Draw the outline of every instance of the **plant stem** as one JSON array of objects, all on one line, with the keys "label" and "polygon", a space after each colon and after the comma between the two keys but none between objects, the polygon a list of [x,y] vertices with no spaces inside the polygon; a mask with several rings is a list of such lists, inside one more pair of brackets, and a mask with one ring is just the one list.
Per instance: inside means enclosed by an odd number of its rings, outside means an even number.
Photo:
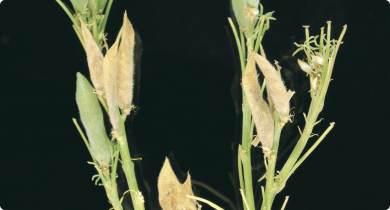
[{"label": "plant stem", "polygon": [[[238,155],[238,165],[239,175],[240,189],[245,190],[244,180],[242,172],[242,161],[241,157],[243,152],[242,153],[242,148],[241,144],[239,144]],[[243,200],[243,204],[244,210],[248,210],[244,202]]]},{"label": "plant stem", "polygon": [[335,123],[333,122],[334,123],[330,123],[330,125],[327,129],[315,143],[297,162],[291,170],[287,177],[285,178],[288,179],[294,172],[303,162],[314,150],[322,141],[326,136],[332,129],[333,128]]},{"label": "plant stem", "polygon": [[120,151],[122,159],[122,166],[125,173],[129,188],[134,208],[134,210],[143,210],[145,209],[144,204],[144,200],[142,195],[138,188],[138,186],[134,170],[134,165],[131,159],[130,153],[127,140],[124,123],[124,119],[120,117],[120,122],[121,136],[117,140],[120,146]]},{"label": "plant stem", "polygon": [[61,0],[56,0],[57,2],[63,9],[69,17],[75,26],[77,30],[80,33],[78,34],[82,34],[81,28],[80,27],[77,23],[77,22],[74,18],[73,16],[68,9],[62,2]]},{"label": "plant stem", "polygon": [[231,18],[228,18],[229,23],[232,29],[236,42],[238,48],[240,61],[242,72],[245,70],[245,61],[242,50],[238,36],[236,29],[233,23]]},{"label": "plant stem", "polygon": [[268,160],[267,179],[265,193],[265,200],[262,202],[266,204],[265,205],[267,210],[270,210],[272,205],[273,199],[273,195],[272,191],[274,187],[274,178],[276,161],[281,131],[282,130],[281,121],[281,120],[278,114],[275,114],[275,126],[274,135],[273,139],[272,152]]},{"label": "plant stem", "polygon": [[249,106],[244,94],[242,108],[243,106],[243,118],[242,141],[242,154],[241,159],[243,166],[245,189],[245,195],[248,205],[250,209],[248,210],[253,210],[255,209],[253,193],[252,177],[251,156],[251,152],[250,152],[252,140],[250,137],[251,123],[251,111],[249,107]]},{"label": "plant stem", "polygon": [[109,0],[106,10],[104,17],[104,18],[100,27],[100,31],[103,31],[104,32],[107,21],[111,7],[113,0]]}]

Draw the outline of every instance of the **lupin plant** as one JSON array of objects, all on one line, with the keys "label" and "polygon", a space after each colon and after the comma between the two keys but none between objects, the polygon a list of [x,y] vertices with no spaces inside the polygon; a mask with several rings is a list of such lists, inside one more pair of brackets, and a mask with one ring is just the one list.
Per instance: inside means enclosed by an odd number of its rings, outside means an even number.
[{"label": "lupin plant", "polygon": [[[238,175],[243,206],[243,210],[255,210],[252,178],[251,147],[261,148],[264,154],[264,161],[267,171],[259,180],[266,179],[265,189],[262,185],[262,201],[261,210],[270,210],[275,197],[285,186],[287,181],[292,174],[320,143],[333,127],[333,122],[308,151],[302,155],[305,146],[312,134],[313,127],[321,121],[317,118],[323,108],[337,53],[346,30],[346,25],[338,40],[330,40],[331,22],[328,20],[327,33],[322,27],[320,36],[309,36],[309,27],[305,26],[306,41],[302,44],[296,44],[298,48],[293,55],[303,49],[307,57],[307,61],[297,60],[300,67],[310,77],[310,95],[312,99],[308,113],[303,113],[306,124],[303,130],[298,127],[301,136],[290,156],[280,171],[275,175],[275,168],[279,147],[280,135],[284,125],[292,121],[290,101],[295,91],[287,90],[281,78],[282,67],[275,61],[276,68],[268,61],[261,43],[265,33],[270,27],[273,12],[264,13],[263,7],[258,0],[232,0],[232,6],[238,29],[232,19],[228,18],[238,48],[242,80],[242,141],[238,148]],[[98,174],[94,176],[97,184],[100,179],[110,202],[115,210],[122,210],[122,199],[118,194],[116,180],[119,154],[128,184],[134,210],[144,210],[144,198],[138,187],[133,165],[128,146],[125,129],[125,120],[132,110],[134,55],[134,31],[125,11],[122,26],[113,45],[109,48],[105,41],[106,39],[104,31],[113,0],[70,0],[74,10],[68,7],[60,0],[56,0],[73,22],[73,27],[85,50],[92,84],[81,73],[77,73],[76,92],[76,100],[80,113],[80,118],[86,132],[87,138],[75,119],[73,120],[83,139],[92,157],[93,162],[88,162],[96,168]],[[198,210],[202,207],[197,201],[205,202],[216,209],[222,209],[209,201],[193,195],[190,174],[182,185],[176,177],[167,157],[158,178],[159,204],[165,210]],[[109,117],[112,127],[111,132],[107,132],[103,120],[102,106]],[[265,79],[259,84],[257,66]],[[286,207],[288,196],[282,208]],[[232,209],[238,209],[230,202]]]}]

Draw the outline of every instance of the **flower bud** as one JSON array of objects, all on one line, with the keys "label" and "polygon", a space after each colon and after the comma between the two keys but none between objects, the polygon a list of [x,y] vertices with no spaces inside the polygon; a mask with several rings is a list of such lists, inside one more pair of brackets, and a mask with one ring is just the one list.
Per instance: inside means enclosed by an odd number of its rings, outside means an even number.
[{"label": "flower bud", "polygon": [[92,82],[95,88],[95,92],[100,96],[104,96],[104,91],[103,70],[103,56],[91,33],[82,21],[80,21],[85,44],[85,48],[87,56],[87,59],[91,77]]},{"label": "flower bud", "polygon": [[109,146],[110,142],[107,136],[104,124],[103,115],[100,105],[97,98],[96,94],[93,93],[93,89],[88,81],[81,73],[77,73],[76,100],[80,113],[80,117],[87,134],[89,142],[92,155],[97,160],[100,165],[109,164],[111,158]]},{"label": "flower bud", "polygon": [[248,62],[248,63],[243,76],[242,83],[245,94],[247,100],[252,113],[253,119],[255,123],[258,135],[252,143],[256,147],[261,140],[262,144],[262,148],[264,153],[266,157],[268,157],[272,148],[273,141],[274,127],[274,123],[268,106],[262,97],[261,90],[260,86],[258,82],[258,76],[256,71],[255,60],[253,54]]},{"label": "flower bud", "polygon": [[135,35],[134,30],[130,22],[127,17],[127,13],[125,12],[123,20],[122,34],[122,38],[118,54],[117,73],[116,77],[117,89],[117,101],[118,105],[121,109],[123,114],[129,115],[131,110],[132,101],[133,95],[133,89],[134,83],[133,79],[134,69],[134,41]]}]

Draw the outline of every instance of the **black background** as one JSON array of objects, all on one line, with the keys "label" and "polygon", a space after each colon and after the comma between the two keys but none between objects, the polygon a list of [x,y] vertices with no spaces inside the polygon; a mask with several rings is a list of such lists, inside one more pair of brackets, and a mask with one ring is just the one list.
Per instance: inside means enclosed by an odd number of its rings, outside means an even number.
[{"label": "black background", "polygon": [[[129,129],[137,144],[137,151],[131,155],[142,157],[143,172],[150,185],[154,209],[161,209],[157,203],[157,177],[165,158],[172,150],[182,171],[190,170],[193,179],[206,183],[234,200],[234,190],[227,174],[232,170],[232,157],[231,142],[235,140],[236,116],[230,89],[234,74],[233,58],[225,28],[230,13],[228,0],[168,0],[164,1],[138,0],[115,0],[108,21],[108,44],[112,44],[121,26],[123,13],[126,9],[129,19],[140,35],[143,45],[139,101],[138,105],[140,109]],[[1,92],[0,113],[1,124],[0,151],[0,207],[5,210],[22,209],[106,209],[110,208],[103,188],[94,185],[90,178],[97,172],[86,162],[92,160],[71,119],[79,116],[75,101],[75,91],[76,71],[88,76],[88,70],[85,53],[71,26],[71,22],[62,9],[54,0],[4,0],[0,5],[0,87]],[[282,192],[278,194],[273,207],[280,210],[285,196],[291,196],[286,209],[359,209],[386,210],[390,207],[389,156],[389,89],[390,75],[388,62],[390,58],[390,5],[388,1],[306,0],[263,0],[264,12],[273,11],[276,19],[262,41],[269,60],[280,60],[291,47],[291,35],[298,43],[304,36],[302,25],[310,25],[311,34],[316,35],[327,20],[332,20],[332,36],[337,39],[344,24],[349,25],[337,58],[332,81],[328,92],[324,109],[320,116],[324,118],[321,124],[315,127],[314,132],[321,134],[332,121],[336,126],[315,151],[293,175]],[[225,209],[230,209],[228,205],[198,186],[199,196],[210,200]],[[277,169],[281,169],[283,162],[278,162]],[[310,146],[318,137],[309,140]],[[204,203],[203,209],[211,209]]]}]

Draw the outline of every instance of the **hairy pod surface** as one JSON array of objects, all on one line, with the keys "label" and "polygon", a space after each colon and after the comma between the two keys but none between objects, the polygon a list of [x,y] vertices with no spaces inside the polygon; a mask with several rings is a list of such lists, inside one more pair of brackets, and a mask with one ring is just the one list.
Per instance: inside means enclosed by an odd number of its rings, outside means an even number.
[{"label": "hairy pod surface", "polygon": [[188,198],[187,195],[192,195],[192,189],[189,193],[187,189],[190,187],[186,180],[185,185],[180,184],[175,175],[173,171],[167,157],[159,175],[158,180],[159,202],[163,210],[196,210],[195,203]]},{"label": "hairy pod surface", "polygon": [[80,19],[82,31],[84,39],[87,57],[88,64],[90,72],[92,82],[95,88],[95,92],[100,96],[104,95],[103,62],[103,56],[91,33],[82,21]]},{"label": "hairy pod surface", "polygon": [[103,61],[104,77],[104,85],[106,97],[109,113],[111,123],[113,127],[113,131],[112,134],[114,138],[120,137],[119,119],[117,110],[116,89],[116,79],[118,51],[118,44],[119,40],[117,39],[116,41],[108,51]]},{"label": "hairy pod surface", "polygon": [[101,166],[103,161],[108,164],[110,163],[110,151],[109,146],[110,142],[107,136],[104,124],[103,115],[100,105],[97,98],[96,94],[93,93],[93,89],[88,81],[81,73],[77,73],[76,92],[76,100],[80,114],[80,117],[87,134],[90,146],[91,152],[94,157]]},{"label": "hairy pod surface", "polygon": [[131,110],[133,95],[133,89],[134,83],[133,79],[134,69],[134,43],[135,35],[134,30],[128,18],[127,17],[127,13],[125,12],[123,20],[122,34],[122,38],[118,53],[117,73],[116,77],[117,85],[117,101],[118,105],[121,109],[124,114],[129,115]]},{"label": "hairy pod surface", "polygon": [[258,54],[253,52],[252,55],[255,59],[266,80],[267,84],[267,88],[272,99],[274,103],[275,108],[278,113],[283,123],[287,123],[289,120],[289,102],[286,89],[281,79],[280,75],[276,70],[269,62],[268,60]]},{"label": "hairy pod surface", "polygon": [[258,82],[258,75],[256,71],[255,60],[253,54],[248,62],[248,63],[243,76],[242,82],[246,97],[247,100],[252,113],[258,135],[257,139],[251,143],[255,146],[259,143],[259,139],[262,143],[262,147],[265,155],[268,156],[273,144],[274,124],[269,108],[265,101],[263,100],[260,86]]}]

